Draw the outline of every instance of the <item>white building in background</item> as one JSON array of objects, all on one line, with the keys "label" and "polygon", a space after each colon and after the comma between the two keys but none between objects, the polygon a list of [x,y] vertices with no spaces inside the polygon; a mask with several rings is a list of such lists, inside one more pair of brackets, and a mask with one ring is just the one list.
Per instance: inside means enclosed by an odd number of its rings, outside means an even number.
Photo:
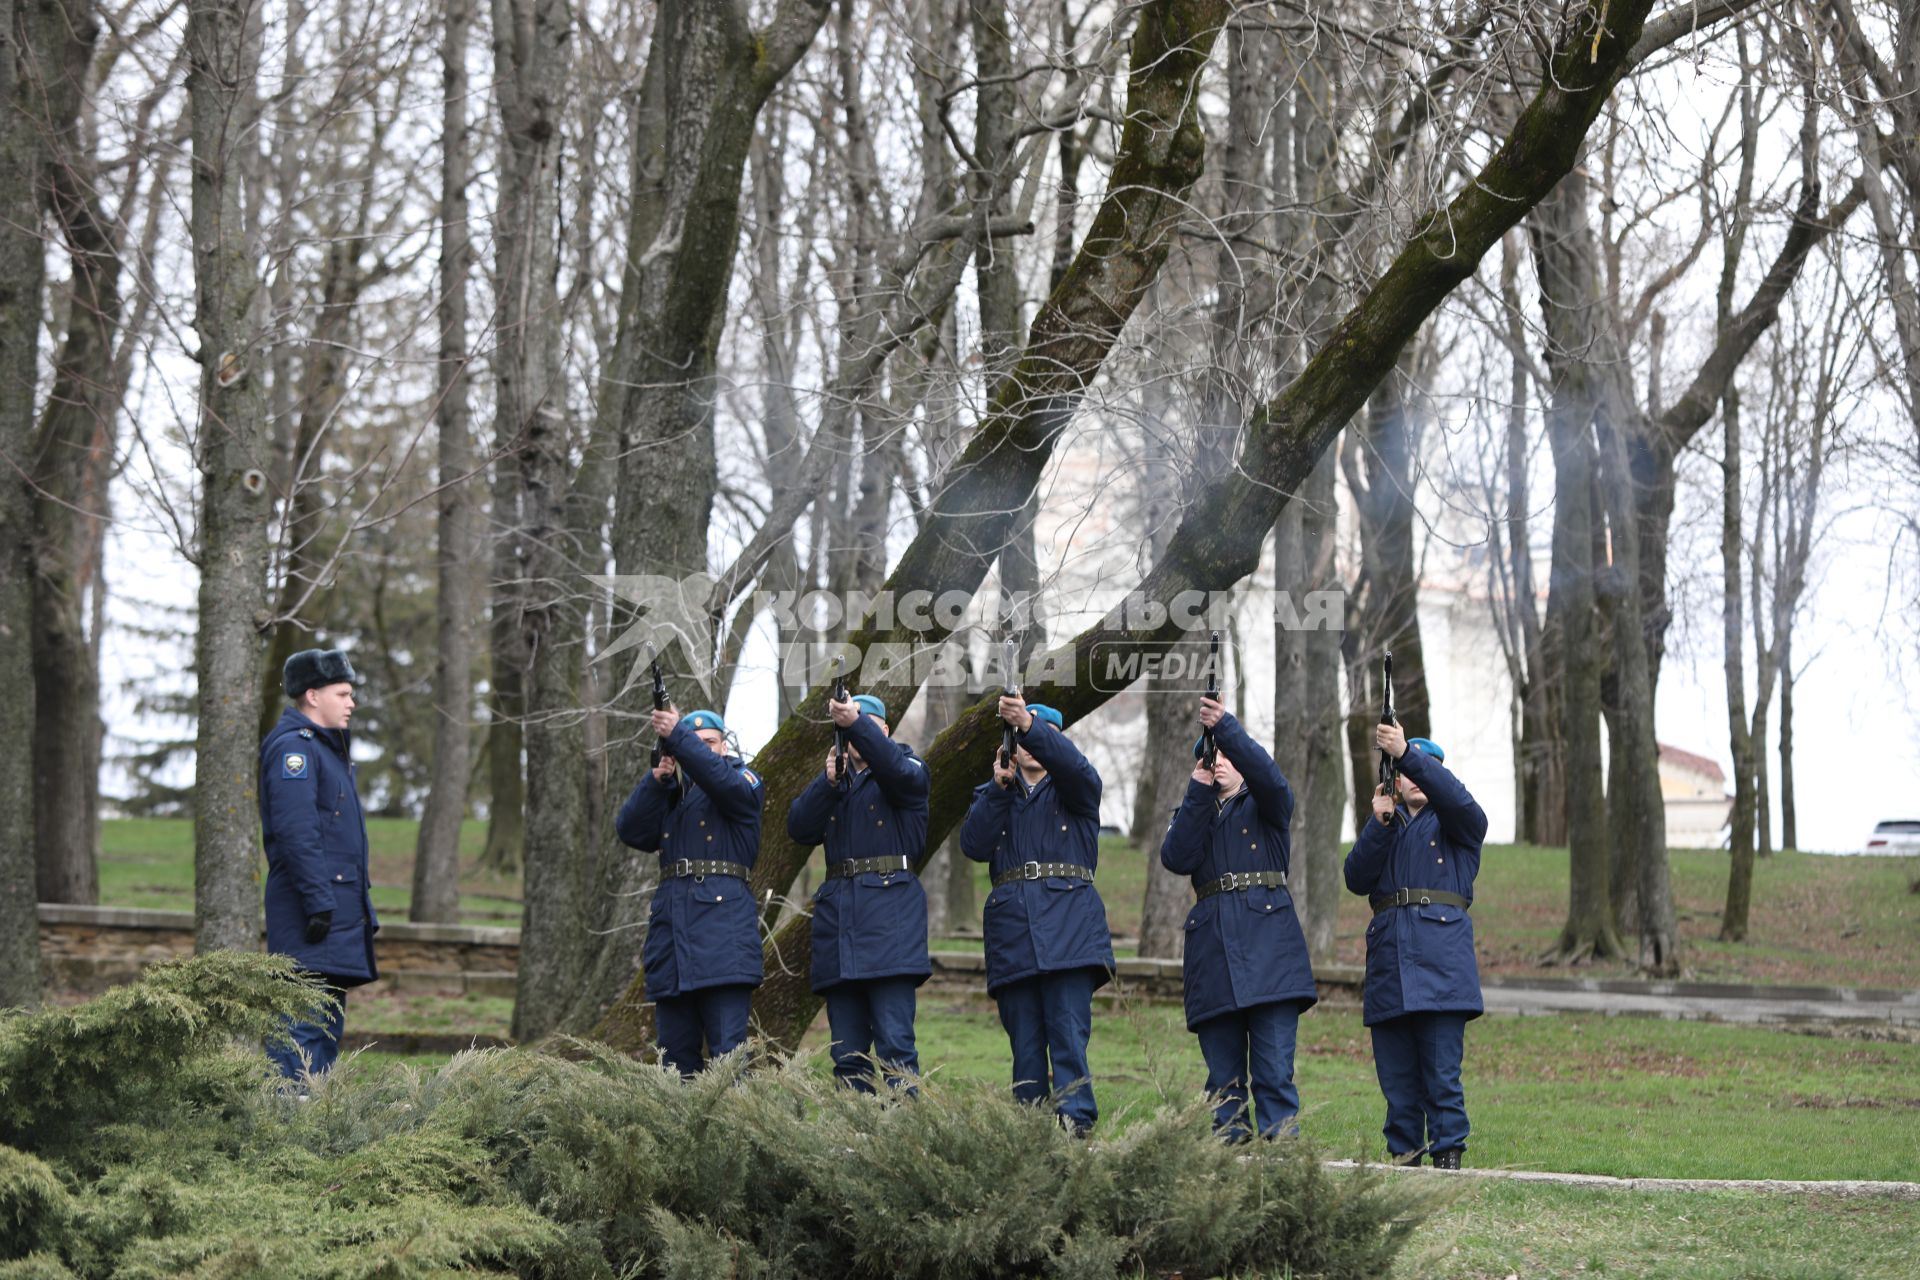
[{"label": "white building in background", "polygon": [[1726,791],[1725,772],[1716,760],[1663,743],[1659,744],[1659,772],[1665,810],[1667,842],[1670,848],[1718,848],[1726,842],[1725,832],[1734,800]]}]

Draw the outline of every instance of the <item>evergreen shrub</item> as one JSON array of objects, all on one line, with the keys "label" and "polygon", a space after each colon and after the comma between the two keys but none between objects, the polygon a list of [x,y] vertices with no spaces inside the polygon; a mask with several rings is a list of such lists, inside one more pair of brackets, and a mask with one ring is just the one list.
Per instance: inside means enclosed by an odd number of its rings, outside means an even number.
[{"label": "evergreen shrub", "polygon": [[564,1280],[867,1277],[881,1278],[1227,1276],[1383,1276],[1416,1227],[1461,1190],[1457,1184],[1326,1168],[1311,1143],[1295,1140],[1227,1148],[1212,1135],[1204,1101],[1161,1109],[1091,1142],[1072,1139],[1046,1110],[1019,1106],[997,1088],[925,1078],[913,1096],[844,1092],[802,1060],[725,1060],[692,1082],[593,1045],[571,1045],[568,1059],[521,1049],[461,1053],[441,1069],[374,1069],[348,1058],[301,1100],[274,1076],[257,1042],[319,995],[275,958],[218,954],[156,968],[145,981],[80,1006],[0,1019],[0,1280],[40,1277],[432,1277],[499,1274]]}]

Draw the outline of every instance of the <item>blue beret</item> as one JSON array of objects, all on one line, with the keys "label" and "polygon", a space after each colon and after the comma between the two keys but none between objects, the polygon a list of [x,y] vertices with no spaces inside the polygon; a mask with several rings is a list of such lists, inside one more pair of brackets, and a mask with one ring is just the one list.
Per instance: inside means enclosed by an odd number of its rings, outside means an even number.
[{"label": "blue beret", "polygon": [[888,718],[886,706],[882,700],[872,695],[862,694],[854,696],[851,700],[863,713],[876,716],[883,720]]},{"label": "blue beret", "polygon": [[357,683],[357,677],[343,651],[337,649],[329,650],[310,649],[296,652],[287,659],[283,667],[283,687],[288,698],[297,699],[306,691],[340,683]]},{"label": "blue beret", "polygon": [[725,733],[726,727],[720,715],[712,710],[696,710],[684,717],[684,721],[693,731],[713,730]]},{"label": "blue beret", "polygon": [[1416,749],[1438,761],[1445,761],[1445,752],[1440,746],[1431,740],[1423,737],[1408,738],[1408,747]]},{"label": "blue beret", "polygon": [[1043,704],[1027,704],[1027,711],[1037,720],[1044,720],[1058,730],[1064,730],[1064,720],[1062,715],[1058,710]]}]

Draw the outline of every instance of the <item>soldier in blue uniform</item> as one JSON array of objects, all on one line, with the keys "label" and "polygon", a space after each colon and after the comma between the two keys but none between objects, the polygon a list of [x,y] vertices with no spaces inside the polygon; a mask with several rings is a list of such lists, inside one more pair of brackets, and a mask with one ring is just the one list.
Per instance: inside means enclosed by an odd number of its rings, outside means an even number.
[{"label": "soldier in blue uniform", "polygon": [[1469,910],[1488,821],[1481,807],[1443,764],[1444,752],[1428,738],[1407,739],[1399,725],[1377,725],[1376,744],[1399,762],[1398,803],[1378,787],[1372,814],[1345,861],[1345,878],[1350,891],[1368,896],[1374,913],[1368,926],[1363,1021],[1370,1027],[1377,1075],[1387,1106],[1384,1134],[1390,1156],[1416,1164],[1424,1150],[1439,1168],[1459,1169],[1469,1130],[1461,1079],[1465,1023],[1483,1012]]},{"label": "soldier in blue uniform", "polygon": [[262,742],[259,759],[259,808],[268,867],[264,894],[268,951],[293,957],[304,971],[321,977],[335,1002],[323,1023],[289,1023],[290,1044],[268,1046],[269,1055],[288,1079],[326,1072],[337,1059],[348,989],[378,980],[372,938],[380,927],[370,898],[368,841],[350,754],[349,723],[355,706],[354,671],[340,650],[307,650],[293,654],[283,666],[283,688],[291,703]]},{"label": "soldier in blue uniform", "polygon": [[972,860],[989,862],[993,886],[983,911],[988,986],[1011,1044],[1015,1098],[1035,1103],[1048,1096],[1050,1081],[1059,1114],[1077,1136],[1089,1133],[1098,1116],[1087,1063],[1092,993],[1110,979],[1114,965],[1105,907],[1094,885],[1102,779],[1064,733],[1059,711],[1010,695],[999,698],[999,715],[1018,731],[1013,766],[1004,768],[996,754],[993,780],[978,787],[961,831],[961,851]]},{"label": "soldier in blue uniform", "polygon": [[682,715],[669,707],[652,712],[652,722],[663,748],[661,762],[642,777],[618,814],[615,831],[627,846],[660,855],[660,879],[652,903],[642,957],[646,994],[655,1004],[656,1037],[662,1059],[686,1076],[701,1070],[709,1059],[737,1048],[747,1037],[752,993],[763,980],[762,951],[757,915],[747,878],[759,852],[764,786],[759,776],[728,750],[725,722],[710,709]]},{"label": "soldier in blue uniform", "polygon": [[891,740],[884,702],[870,694],[828,703],[830,717],[848,735],[849,778],[841,779],[835,750],[828,751],[825,769],[789,808],[788,834],[801,845],[825,844],[827,872],[813,903],[811,985],[827,1002],[835,1077],[852,1088],[873,1092],[869,1054],[892,1071],[918,1074],[914,1029],[917,987],[930,976],[925,891],[911,868],[924,850],[929,812],[928,769],[909,747]]},{"label": "soldier in blue uniform", "polygon": [[[1293,1078],[1298,1016],[1318,1000],[1308,952],[1288,886],[1293,793],[1273,759],[1216,699],[1202,698],[1200,720],[1214,732],[1217,750],[1214,770],[1198,762],[1162,842],[1161,861],[1168,870],[1191,877],[1197,899],[1185,922],[1184,994],[1187,1025],[1197,1036],[1208,1068],[1207,1091],[1219,1098],[1214,1126],[1232,1140],[1247,1141],[1249,1094],[1256,1107],[1259,1134],[1269,1137],[1294,1131],[1300,1102]],[[1195,758],[1202,756],[1203,739],[1195,743]]]}]

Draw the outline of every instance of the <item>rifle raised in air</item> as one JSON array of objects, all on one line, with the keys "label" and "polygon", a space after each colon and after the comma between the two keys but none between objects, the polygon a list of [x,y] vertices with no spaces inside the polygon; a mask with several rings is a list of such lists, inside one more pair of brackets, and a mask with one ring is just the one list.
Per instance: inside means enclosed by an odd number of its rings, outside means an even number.
[{"label": "rifle raised in air", "polygon": [[[658,664],[656,651],[650,662],[653,705],[655,710],[664,710],[669,708],[670,702],[663,676]],[[650,751],[650,768],[657,768],[664,757],[670,754],[664,751],[661,739],[657,738]]]},{"label": "rifle raised in air", "polygon": [[[1220,640],[1220,633],[1214,630],[1210,635],[1210,649],[1207,668],[1208,680],[1205,697],[1215,702],[1219,702],[1218,675]],[[1217,758],[1217,746],[1213,729],[1203,726],[1201,764],[1208,772],[1214,769]]]},{"label": "rifle raised in air", "polygon": [[[835,726],[835,746],[836,784],[838,789],[845,790],[850,787],[848,735],[846,729]],[[846,702],[848,695],[843,669],[844,656],[835,656],[833,671],[834,680],[832,699],[836,702]]]},{"label": "rifle raised in air", "polygon": [[[1392,672],[1392,656],[1390,650],[1383,655],[1383,708],[1380,724],[1398,725],[1393,703]],[[1382,748],[1378,768],[1380,784],[1385,788],[1385,795],[1396,798],[1398,769],[1397,763],[1391,754]]]},{"label": "rifle raised in air", "polygon": [[[1004,643],[1003,660],[1003,696],[1016,697],[1020,695],[1019,685],[1015,677],[1017,661],[1017,646],[1015,640],[1009,639]],[[1016,732],[1011,723],[1003,723],[1002,743],[1000,750],[1001,768],[1012,768],[1014,751],[1017,743]]]}]

